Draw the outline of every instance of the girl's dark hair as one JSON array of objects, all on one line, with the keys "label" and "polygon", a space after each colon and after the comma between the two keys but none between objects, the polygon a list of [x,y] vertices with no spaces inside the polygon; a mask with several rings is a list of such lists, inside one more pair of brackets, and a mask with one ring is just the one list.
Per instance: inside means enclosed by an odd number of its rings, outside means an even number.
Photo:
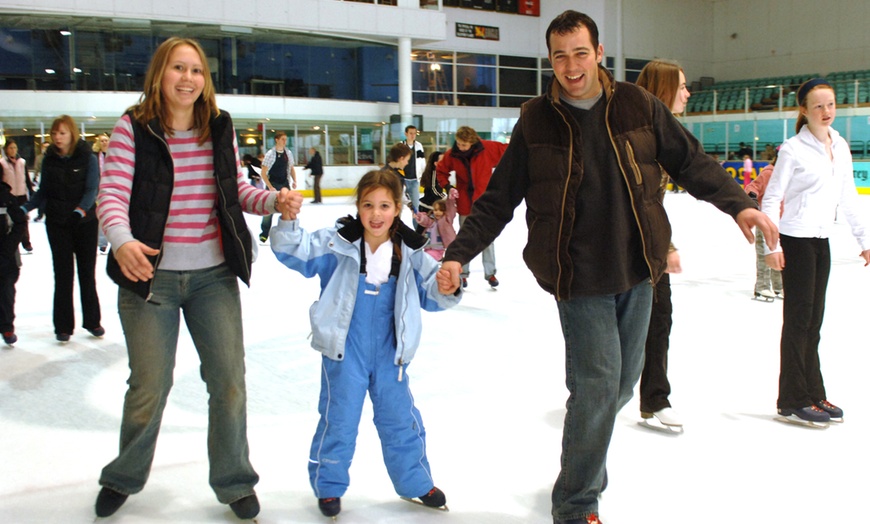
[{"label": "girl's dark hair", "polygon": [[420,182],[421,186],[425,188],[432,188],[432,179],[435,175],[435,164],[440,156],[445,152],[437,150],[430,154],[427,160],[427,163],[422,174],[421,173]]},{"label": "girl's dark hair", "polygon": [[392,170],[386,169],[379,169],[367,172],[359,181],[354,192],[356,205],[359,206],[361,198],[373,190],[380,188],[386,189],[393,199],[397,208],[401,208],[404,194],[404,185],[401,179]]},{"label": "girl's dark hair", "polygon": [[397,162],[402,158],[411,154],[411,149],[407,144],[399,142],[395,144],[390,150],[388,156],[388,162]]}]

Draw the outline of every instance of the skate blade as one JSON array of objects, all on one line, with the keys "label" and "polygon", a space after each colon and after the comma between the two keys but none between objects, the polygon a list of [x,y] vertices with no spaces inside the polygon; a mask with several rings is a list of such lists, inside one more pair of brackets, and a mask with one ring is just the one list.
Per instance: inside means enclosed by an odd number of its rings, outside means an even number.
[{"label": "skate blade", "polygon": [[645,428],[661,433],[673,436],[677,436],[683,434],[683,426],[674,426],[666,425],[655,419],[645,419],[638,422],[638,425]]},{"label": "skate blade", "polygon": [[450,509],[446,505],[438,507],[424,505],[421,500],[404,497],[400,497],[402,500],[416,504],[424,507],[430,509],[447,512]]},{"label": "skate blade", "polygon": [[814,429],[826,429],[829,427],[829,423],[816,422],[803,420],[797,417],[793,416],[784,416],[780,415],[773,418],[775,420],[782,423],[794,425]]},{"label": "skate blade", "polygon": [[769,303],[773,303],[775,299],[774,298],[758,297],[752,297],[752,300],[762,302]]}]

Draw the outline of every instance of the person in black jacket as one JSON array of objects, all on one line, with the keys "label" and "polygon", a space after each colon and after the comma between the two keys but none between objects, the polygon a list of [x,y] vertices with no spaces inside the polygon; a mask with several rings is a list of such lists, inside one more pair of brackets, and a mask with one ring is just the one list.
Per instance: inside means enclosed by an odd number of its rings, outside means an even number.
[{"label": "person in black jacket", "polygon": [[24,206],[26,212],[38,208],[44,203],[46,230],[52,254],[55,278],[53,318],[56,340],[62,343],[68,342],[74,331],[75,321],[73,299],[74,274],[77,268],[83,316],[83,326],[93,337],[102,337],[106,331],[101,325],[101,311],[96,286],[95,270],[98,239],[98,225],[95,212],[95,203],[99,180],[98,162],[86,141],[81,140],[75,121],[69,115],[63,115],[54,120],[50,132],[52,143],[43,160],[39,189]]},{"label": "person in black jacket", "polygon": [[[245,353],[238,279],[250,284],[253,240],[242,212],[263,215],[285,211],[292,215],[298,211],[302,197],[285,189],[280,194],[252,187],[239,166],[237,140],[230,115],[218,109],[206,57],[196,40],[174,37],[163,42],[155,52],[145,78],[146,93],[115,125],[99,193],[99,218],[112,247],[106,270],[118,287],[119,314],[124,331],[130,370],[121,424],[119,455],[102,469],[95,511],[99,518],[114,514],[129,496],[142,490],[149,476],[163,413],[172,386],[181,317],[186,325],[201,362],[200,373],[209,395],[208,452],[210,470],[209,483],[220,503],[227,504],[240,519],[253,519],[261,509],[254,488],[259,478],[249,459],[246,410]],[[294,202],[294,209],[284,207],[288,199]]]},{"label": "person in black jacket", "polygon": [[21,258],[18,249],[18,244],[23,237],[26,225],[26,215],[19,205],[17,196],[12,195],[10,186],[0,181],[0,329],[4,342],[11,347],[19,339],[15,333],[14,323],[15,285],[20,275]]},{"label": "person in black jacket", "polygon": [[321,179],[323,175],[323,166],[322,159],[318,151],[313,147],[309,147],[309,160],[304,169],[309,169],[314,179],[314,198],[312,203],[318,204],[322,203],[321,186]]}]

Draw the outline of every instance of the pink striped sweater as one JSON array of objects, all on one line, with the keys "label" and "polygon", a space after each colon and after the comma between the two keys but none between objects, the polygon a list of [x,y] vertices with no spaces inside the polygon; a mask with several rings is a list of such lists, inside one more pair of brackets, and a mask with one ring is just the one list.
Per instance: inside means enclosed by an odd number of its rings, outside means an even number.
[{"label": "pink striped sweater", "polygon": [[[166,137],[174,165],[174,184],[163,242],[163,252],[158,269],[167,270],[191,270],[212,267],[225,262],[220,246],[220,236],[216,205],[217,197],[213,165],[213,145],[211,139],[199,146],[193,131],[174,131],[174,137]],[[115,124],[101,177],[97,205],[97,212],[101,226],[114,250],[133,239],[129,221],[129,206],[133,183],[135,159],[135,146],[131,122],[126,114]],[[259,189],[248,183],[239,162],[237,141],[234,134],[233,145],[235,152],[239,200],[243,211],[257,215],[264,215],[274,212],[277,193]]]}]

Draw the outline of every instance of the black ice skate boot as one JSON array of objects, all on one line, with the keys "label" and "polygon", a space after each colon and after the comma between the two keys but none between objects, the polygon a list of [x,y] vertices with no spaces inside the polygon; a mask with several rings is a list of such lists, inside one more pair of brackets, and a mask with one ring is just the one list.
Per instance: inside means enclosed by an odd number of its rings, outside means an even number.
[{"label": "black ice skate boot", "polygon": [[341,511],[341,501],[340,497],[336,497],[332,498],[319,498],[317,503],[322,514],[327,517],[331,517],[335,518]]},{"label": "black ice skate boot", "polygon": [[128,495],[120,493],[107,487],[103,487],[100,491],[96,500],[95,507],[95,512],[98,517],[107,517],[113,515],[124,503],[127,499]]},{"label": "black ice skate boot", "polygon": [[446,508],[446,496],[439,488],[433,487],[428,493],[417,498],[426,506],[434,508]]},{"label": "black ice skate boot", "polygon": [[842,409],[832,404],[826,400],[822,400],[815,403],[815,406],[824,411],[828,413],[832,422],[843,422],[843,417],[844,413]]}]

